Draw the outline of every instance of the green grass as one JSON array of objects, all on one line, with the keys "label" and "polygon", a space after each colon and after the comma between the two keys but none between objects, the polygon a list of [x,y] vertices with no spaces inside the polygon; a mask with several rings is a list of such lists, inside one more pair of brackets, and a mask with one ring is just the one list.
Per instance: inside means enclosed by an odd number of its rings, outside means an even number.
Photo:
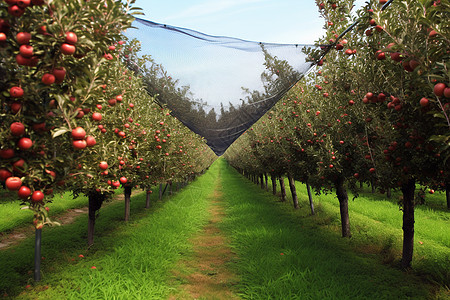
[{"label": "green grass", "polygon": [[[22,202],[11,197],[3,197],[0,201],[0,215],[5,217],[0,217],[0,233],[9,231],[19,226],[32,224],[33,212],[28,209],[20,209],[25,206],[21,204]],[[81,196],[74,199],[70,192],[65,192],[67,193],[55,195],[52,202],[48,204],[50,217],[63,212],[69,209],[80,208],[88,205],[87,197]],[[117,192],[118,193],[124,192],[120,188]]]},{"label": "green grass", "polygon": [[[87,215],[81,216],[71,225],[44,229],[43,234],[42,255],[46,258],[43,262],[43,280],[34,286],[32,277],[33,245],[33,238],[28,239],[19,245],[0,252],[1,279],[0,284],[0,296],[5,293],[20,299],[130,299],[164,299],[176,288],[170,280],[170,272],[180,258],[192,248],[187,240],[205,224],[207,217],[207,197],[214,187],[214,175],[217,171],[217,167],[212,166],[210,171],[173,196],[163,201],[154,201],[157,193],[153,193],[152,207],[148,210],[144,210],[145,192],[131,198],[131,215],[132,221],[127,224],[123,222],[123,202],[113,203],[101,209],[96,225],[95,244],[88,250],[86,246],[87,224]],[[33,286],[26,289],[27,283]]]},{"label": "green grass", "polygon": [[[350,219],[353,230],[353,239],[341,239],[339,232],[339,213],[336,206],[337,201],[333,195],[316,197],[317,216],[311,216],[306,198],[301,198],[302,208],[294,212],[291,202],[280,203],[276,197],[262,190],[227,167],[222,177],[224,196],[227,200],[227,216],[223,226],[224,230],[232,236],[232,245],[239,258],[232,266],[241,278],[239,288],[243,299],[438,299],[437,293],[441,293],[442,300],[446,296],[444,287],[441,292],[436,292],[437,287],[427,283],[414,273],[402,271],[382,262],[382,258],[391,250],[390,239],[398,240],[398,231],[402,228],[396,223],[383,225],[381,221],[391,222],[391,217],[383,215],[384,208],[375,208],[367,205],[377,205],[369,200],[364,202],[359,198],[350,204]],[[440,239],[433,242],[433,249],[440,249],[435,257],[441,262],[445,257],[445,248]],[[363,214],[371,211],[381,222]],[[401,214],[393,204],[389,203],[396,214],[401,220]],[[418,227],[418,239],[422,239],[421,233],[429,231]],[[431,248],[431,237],[422,242]],[[425,252],[429,260],[433,255],[435,250]],[[357,202],[363,207],[359,212],[355,212]],[[381,252],[377,253],[378,243],[382,245]],[[303,195],[303,191],[299,184],[299,193]],[[374,224],[380,224],[377,228],[371,229]]]}]

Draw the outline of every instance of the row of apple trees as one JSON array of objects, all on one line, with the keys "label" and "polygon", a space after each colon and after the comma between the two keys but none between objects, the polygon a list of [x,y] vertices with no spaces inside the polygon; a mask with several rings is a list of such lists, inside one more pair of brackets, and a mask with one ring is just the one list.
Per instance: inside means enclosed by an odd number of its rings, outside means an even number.
[{"label": "row of apple trees", "polygon": [[[347,189],[355,190],[358,182],[370,183],[382,192],[399,189],[403,195],[401,206],[403,213],[403,243],[402,266],[409,267],[413,258],[414,232],[414,197],[417,183],[426,188],[428,192],[446,191],[447,203],[450,208],[449,192],[450,188],[450,94],[449,69],[450,9],[448,1],[432,1],[394,0],[387,9],[382,9],[387,1],[371,1],[365,7],[353,13],[353,0],[327,1],[316,0],[320,14],[325,19],[326,35],[317,43],[323,45],[320,50],[308,53],[318,62],[316,68],[301,80],[285,97],[280,103],[241,137],[227,152],[226,156],[230,163],[247,175],[262,178],[260,174],[269,173],[275,178],[287,175],[292,183],[294,178],[312,187],[318,192],[335,191],[340,204],[342,236],[351,237]],[[277,72],[284,63],[274,58],[266,71],[273,76],[284,72]],[[343,36],[338,36],[353,23],[355,28]],[[294,206],[298,208],[298,201],[294,195]],[[240,155],[246,150],[249,155]]]},{"label": "row of apple trees", "polygon": [[153,96],[149,96],[143,85],[141,76],[127,68],[130,60],[143,69],[150,57],[138,58],[139,42],[126,40],[122,32],[131,26],[134,0],[126,2],[106,0],[76,1],[43,0],[23,1],[9,0],[0,2],[0,117],[0,181],[3,187],[12,192],[34,211],[34,224],[39,231],[45,224],[51,224],[46,206],[56,192],[71,191],[76,195],[84,194],[89,196],[89,244],[93,244],[93,230],[95,222],[95,213],[101,205],[120,185],[124,186],[128,200],[125,204],[125,219],[129,219],[129,196],[131,188],[138,187],[150,192],[151,187],[158,184],[184,181],[200,173],[209,166],[215,157],[203,140],[189,131],[164,108],[157,105]]}]

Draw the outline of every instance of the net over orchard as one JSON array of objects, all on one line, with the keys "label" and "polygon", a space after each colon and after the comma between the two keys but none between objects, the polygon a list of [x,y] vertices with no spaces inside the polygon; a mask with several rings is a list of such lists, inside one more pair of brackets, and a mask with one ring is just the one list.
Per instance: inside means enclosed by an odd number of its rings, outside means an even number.
[{"label": "net over orchard", "polygon": [[314,65],[306,53],[315,46],[310,45],[278,44],[252,42],[234,38],[211,36],[191,30],[155,23],[137,18],[133,24],[135,28],[127,30],[126,35],[131,39],[135,38],[141,42],[141,55],[150,55],[151,59],[141,71],[149,93],[158,95],[158,101],[167,106],[178,119],[194,132],[204,137],[212,150],[218,155],[222,155],[231,144],[264,114]]}]

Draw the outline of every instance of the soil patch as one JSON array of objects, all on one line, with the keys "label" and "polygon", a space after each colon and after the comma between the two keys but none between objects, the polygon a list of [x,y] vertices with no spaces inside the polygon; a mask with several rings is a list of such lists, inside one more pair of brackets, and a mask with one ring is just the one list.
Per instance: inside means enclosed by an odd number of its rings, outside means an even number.
[{"label": "soil patch", "polygon": [[221,204],[222,194],[216,187],[209,210],[210,216],[209,222],[198,235],[191,240],[194,247],[194,253],[189,259],[181,261],[178,269],[173,271],[177,281],[181,281],[181,290],[177,295],[173,295],[168,299],[216,299],[221,300],[240,299],[232,292],[232,287],[237,284],[237,277],[229,270],[227,265],[236,258],[228,244],[227,238],[218,226],[224,217],[224,209]]}]

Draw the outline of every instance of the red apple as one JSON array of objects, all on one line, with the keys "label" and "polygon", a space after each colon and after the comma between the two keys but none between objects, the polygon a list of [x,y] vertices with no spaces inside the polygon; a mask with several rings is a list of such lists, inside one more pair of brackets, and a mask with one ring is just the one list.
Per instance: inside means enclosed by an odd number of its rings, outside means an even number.
[{"label": "red apple", "polygon": [[420,101],[421,102],[419,102],[422,107],[425,107],[429,105],[429,100],[427,98],[423,97]]},{"label": "red apple", "polygon": [[66,34],[65,43],[72,44],[70,45],[74,45],[76,44],[78,39],[77,40],[77,35],[75,33],[71,32],[66,32]]},{"label": "red apple", "polygon": [[106,161],[101,161],[103,162],[100,162],[99,166],[102,170],[106,170],[108,167],[108,165]]},{"label": "red apple", "polygon": [[75,53],[76,49],[77,48],[73,45],[67,43],[63,43],[61,46],[61,52],[66,55],[73,55]]},{"label": "red apple", "polygon": [[20,136],[24,134],[25,132],[25,126],[20,122],[13,122],[10,126],[11,134],[14,136]]},{"label": "red apple", "polygon": [[26,58],[30,58],[32,57],[34,53],[33,52],[33,47],[29,45],[25,44],[20,46],[19,51],[22,56]]},{"label": "red apple", "polygon": [[72,144],[75,149],[83,149],[87,147],[87,143],[86,140],[74,140],[73,139]]},{"label": "red apple", "polygon": [[102,115],[100,113],[96,112],[92,114],[92,119],[95,121],[101,121],[102,119]]},{"label": "red apple", "polygon": [[17,42],[21,45],[29,44],[29,43],[31,39],[31,34],[27,32],[19,32],[16,36],[16,38]]},{"label": "red apple", "polygon": [[60,68],[55,68],[52,70],[52,74],[53,74],[55,78],[55,82],[59,84],[60,83],[62,83],[65,77],[66,73],[66,71],[64,67],[58,67]]},{"label": "red apple", "polygon": [[34,191],[32,195],[31,196],[31,200],[34,202],[41,202],[44,198],[44,193],[40,191]]},{"label": "red apple", "polygon": [[450,87],[446,87],[444,90],[443,94],[444,96],[445,97],[450,99]]},{"label": "red apple", "polygon": [[22,180],[18,177],[10,177],[6,179],[5,184],[7,189],[11,191],[15,191],[19,190],[19,189],[22,185]]},{"label": "red apple", "polygon": [[71,134],[73,139],[78,140],[84,139],[86,137],[86,133],[84,129],[81,127],[75,127],[77,128],[73,129]]},{"label": "red apple", "polygon": [[31,1],[32,0],[17,0],[17,5],[22,8],[23,8],[23,9],[28,7],[29,5],[30,7]]},{"label": "red apple", "polygon": [[7,159],[13,158],[15,154],[13,149],[1,149],[0,152],[0,158]]},{"label": "red apple", "polygon": [[126,184],[127,182],[127,178],[126,177],[122,177],[121,176],[120,181],[122,184]]},{"label": "red apple", "polygon": [[13,5],[8,7],[8,13],[13,16],[16,17],[18,17],[22,16],[25,11],[22,7],[21,9],[18,5]]},{"label": "red apple", "polygon": [[446,84],[444,83],[437,83],[434,87],[434,94],[438,97],[442,97],[444,93],[445,87],[446,89]]},{"label": "red apple", "polygon": [[6,179],[12,176],[12,173],[6,169],[2,168],[0,170],[0,181],[4,182]]},{"label": "red apple", "polygon": [[14,98],[18,98],[23,96],[24,94],[24,92],[22,88],[17,86],[15,86],[10,89],[10,96]]},{"label": "red apple", "polygon": [[96,143],[96,141],[94,137],[92,136],[87,136],[86,139],[87,147],[91,147],[95,145]]},{"label": "red apple", "polygon": [[33,143],[31,139],[27,138],[24,137],[19,140],[17,146],[18,144],[19,149],[24,150],[26,150],[32,147]]},{"label": "red apple", "polygon": [[43,75],[41,81],[42,79],[42,83],[44,83],[46,85],[50,85],[54,83],[55,83],[56,79],[54,75],[49,73],[47,73]]},{"label": "red apple", "polygon": [[26,199],[31,195],[31,189],[26,186],[21,186],[18,191],[18,197],[25,200]]}]

